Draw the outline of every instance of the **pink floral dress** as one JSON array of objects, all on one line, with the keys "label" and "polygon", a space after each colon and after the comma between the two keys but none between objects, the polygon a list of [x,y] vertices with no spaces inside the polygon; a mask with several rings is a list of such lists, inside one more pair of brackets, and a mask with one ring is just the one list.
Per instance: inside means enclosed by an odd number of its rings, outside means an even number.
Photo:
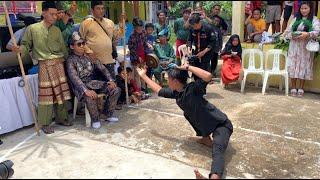
[{"label": "pink floral dress", "polygon": [[[310,52],[306,49],[306,46],[310,38],[315,38],[319,35],[320,27],[319,19],[315,16],[313,18],[312,25],[312,29],[314,29],[310,32],[310,36],[308,39],[304,40],[293,40],[292,37],[292,26],[294,23],[296,19],[294,19],[290,26],[288,28],[285,32],[286,36],[290,41],[288,53],[288,61],[289,65],[288,68],[289,76],[290,78],[294,78],[308,80],[312,80],[313,78],[313,65],[314,53]],[[301,24],[297,27],[297,31],[303,31],[305,25]]]}]

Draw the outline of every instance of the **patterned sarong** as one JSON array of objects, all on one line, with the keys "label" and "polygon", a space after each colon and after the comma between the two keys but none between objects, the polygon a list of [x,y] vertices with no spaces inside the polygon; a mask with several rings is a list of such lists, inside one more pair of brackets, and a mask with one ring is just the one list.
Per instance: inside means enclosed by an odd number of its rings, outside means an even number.
[{"label": "patterned sarong", "polygon": [[49,105],[58,103],[59,104],[63,104],[64,101],[71,99],[71,97],[64,68],[63,60],[64,59],[61,58],[57,59],[53,59],[49,60],[39,61],[39,76],[38,74],[39,80],[39,104],[42,105]]}]

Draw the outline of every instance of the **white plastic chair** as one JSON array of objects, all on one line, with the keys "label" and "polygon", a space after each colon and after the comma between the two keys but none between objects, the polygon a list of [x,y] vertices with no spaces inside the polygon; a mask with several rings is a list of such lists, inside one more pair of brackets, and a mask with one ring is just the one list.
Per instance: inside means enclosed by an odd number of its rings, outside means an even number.
[{"label": "white plastic chair", "polygon": [[[286,79],[285,80],[285,93],[288,97],[289,82],[288,81],[287,61],[287,54],[280,49],[270,49],[272,50],[268,50],[266,54],[265,69],[265,74],[263,84],[262,93],[264,96],[267,85],[268,79],[270,75],[277,75],[281,76],[280,78],[280,82],[279,89],[282,90],[282,78]],[[281,55],[284,56],[285,65],[284,69],[280,69],[280,57]],[[268,66],[268,62],[271,61],[272,59],[272,69],[269,69]],[[270,61],[269,59],[269,55],[270,56],[273,55],[273,57]]]},{"label": "white plastic chair", "polygon": [[[87,106],[85,103],[85,113],[86,127],[91,127],[91,118],[89,112],[87,108]],[[73,115],[73,119],[75,119],[77,111],[78,102],[79,102],[76,96],[75,95],[74,102]],[[105,94],[98,94],[98,98],[100,98],[106,96]]]},{"label": "white plastic chair", "polygon": [[188,56],[189,57],[187,45],[186,44],[182,44],[184,45],[180,45],[178,48],[178,52],[180,53],[181,62],[182,64],[186,61],[187,61]]},{"label": "white plastic chair", "polygon": [[[182,64],[183,64],[188,61],[188,57],[191,55],[188,53],[188,48],[186,44],[182,44],[184,45],[180,45],[178,49],[179,53],[180,53],[181,63]],[[190,78],[192,74],[191,72],[188,72],[189,76]],[[188,81],[189,82],[192,80],[189,78]]]},{"label": "white plastic chair", "polygon": [[[264,58],[263,53],[260,49],[244,49],[242,55],[242,62],[243,74],[244,76],[241,85],[241,93],[245,92],[244,91],[246,80],[247,75],[252,74],[257,74],[262,76],[262,81],[264,76],[263,61],[264,61],[263,58]],[[256,54],[260,57],[258,59],[260,63],[260,67],[258,68],[256,68],[256,64],[255,66],[256,60],[255,56]],[[249,55],[248,64],[248,69],[247,67],[246,69],[244,64],[246,55]],[[258,85],[258,81],[256,81],[256,88]]]}]

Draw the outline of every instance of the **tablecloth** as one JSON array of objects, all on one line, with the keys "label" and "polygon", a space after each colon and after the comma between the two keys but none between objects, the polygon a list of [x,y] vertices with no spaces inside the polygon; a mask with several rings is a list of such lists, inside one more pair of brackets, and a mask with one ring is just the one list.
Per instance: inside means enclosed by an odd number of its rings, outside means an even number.
[{"label": "tablecloth", "polygon": [[[23,78],[19,77],[14,77],[16,78],[4,79],[0,80],[0,134],[4,134],[29,125],[33,124],[32,114],[29,106],[27,97],[24,91],[24,88],[19,86],[19,81]],[[32,100],[34,105],[37,106],[38,104],[38,75],[37,74],[33,75],[27,75],[30,84]]]}]

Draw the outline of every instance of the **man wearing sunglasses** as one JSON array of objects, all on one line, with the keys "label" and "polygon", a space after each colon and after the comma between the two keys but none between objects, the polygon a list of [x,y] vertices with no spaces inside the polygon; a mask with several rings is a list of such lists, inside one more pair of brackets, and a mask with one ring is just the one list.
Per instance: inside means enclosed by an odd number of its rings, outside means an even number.
[{"label": "man wearing sunglasses", "polygon": [[[85,51],[86,47],[86,42],[80,36],[79,32],[74,32],[71,37],[70,42],[70,48],[72,52],[67,61],[67,70],[69,78],[71,82],[72,89],[79,100],[84,99],[90,114],[92,121],[92,127],[95,129],[101,128],[101,124],[100,120],[106,120],[112,122],[118,121],[118,118],[113,115],[113,113],[116,107],[118,99],[121,93],[121,89],[115,85],[115,81],[108,70],[100,61],[96,59],[92,59],[86,55]],[[97,94],[99,93],[103,93],[107,95],[107,99],[104,105],[103,113],[100,115],[98,108],[98,101]],[[96,71],[100,71],[105,77],[107,81],[96,80],[94,75]]]}]

